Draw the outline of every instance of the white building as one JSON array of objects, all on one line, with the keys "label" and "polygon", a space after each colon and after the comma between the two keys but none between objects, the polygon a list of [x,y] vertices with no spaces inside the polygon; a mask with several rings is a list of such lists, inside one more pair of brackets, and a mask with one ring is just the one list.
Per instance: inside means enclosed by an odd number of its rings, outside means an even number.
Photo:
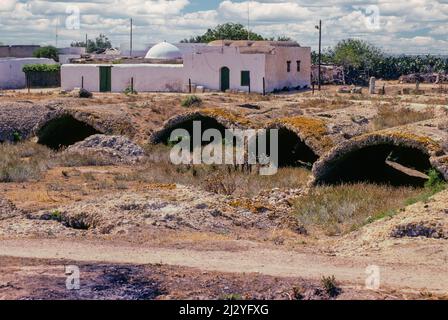
[{"label": "white building", "polygon": [[0,89],[21,89],[26,87],[26,76],[23,71],[23,67],[28,64],[56,64],[55,60],[43,58],[0,58]]},{"label": "white building", "polygon": [[209,90],[219,91],[236,90],[262,93],[289,88],[302,88],[309,87],[311,83],[311,48],[300,46],[296,42],[247,41],[215,41],[206,46],[199,45],[189,50],[181,51],[175,46],[165,42],[156,45],[149,50],[145,58],[145,63],[135,64],[64,64],[61,69],[61,85],[63,90],[71,90],[82,87],[93,92],[122,92],[132,85],[137,92],[188,92],[191,88],[202,87]]}]

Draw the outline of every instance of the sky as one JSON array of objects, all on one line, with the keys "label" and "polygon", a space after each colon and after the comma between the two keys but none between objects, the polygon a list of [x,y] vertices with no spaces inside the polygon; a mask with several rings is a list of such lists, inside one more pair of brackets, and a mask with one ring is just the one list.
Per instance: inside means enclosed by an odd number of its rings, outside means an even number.
[{"label": "sky", "polygon": [[316,50],[318,43],[318,30],[314,27],[322,20],[322,40],[324,48],[333,46],[342,39],[353,38],[366,40],[392,54],[448,54],[448,0],[369,0],[365,1],[331,0],[259,0],[255,1],[219,0],[86,0],[70,1],[48,0],[0,0],[0,44],[25,44],[56,45],[56,39],[59,47],[69,46],[73,41],[83,41],[87,33],[90,39],[102,32],[109,37],[115,47],[127,48],[129,44],[129,19],[134,18],[134,49],[145,49],[149,44],[162,41],[177,42],[185,38],[202,34],[208,29],[225,22],[237,22],[247,25],[249,16],[250,29],[266,37],[287,36],[297,41],[303,46],[309,46]]}]

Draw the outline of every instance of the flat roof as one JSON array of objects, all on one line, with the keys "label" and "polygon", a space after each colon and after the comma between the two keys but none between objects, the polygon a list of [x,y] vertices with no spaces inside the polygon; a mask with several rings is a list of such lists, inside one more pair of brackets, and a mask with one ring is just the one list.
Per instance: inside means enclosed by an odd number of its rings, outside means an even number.
[{"label": "flat roof", "polygon": [[182,68],[185,66],[182,64],[63,64],[62,67],[104,67],[125,68],[132,68],[147,67],[178,68]]}]

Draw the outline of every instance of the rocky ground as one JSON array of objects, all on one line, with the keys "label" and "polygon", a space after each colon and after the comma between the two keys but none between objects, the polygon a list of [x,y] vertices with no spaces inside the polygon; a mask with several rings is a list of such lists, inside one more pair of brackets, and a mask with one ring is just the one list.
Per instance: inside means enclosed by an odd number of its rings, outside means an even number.
[{"label": "rocky ground", "polygon": [[[309,193],[310,171],[283,171],[281,181],[268,184],[247,174],[200,172],[187,167],[172,168],[164,164],[155,146],[148,147],[149,137],[169,119],[190,110],[181,106],[182,95],[169,94],[113,95],[96,95],[91,99],[80,99],[52,92],[45,94],[8,93],[0,98],[0,141],[31,138],[46,121],[66,113],[93,126],[102,134],[92,136],[50,156],[39,168],[43,172],[38,179],[0,183],[0,299],[240,299],[410,299],[445,298],[448,290],[446,263],[448,259],[448,195],[446,191],[424,199],[346,234],[326,235],[314,225],[311,229],[299,223],[293,214],[294,204]],[[374,131],[381,104],[425,112],[426,108],[434,109],[433,119],[406,126],[429,134],[446,153],[444,118],[446,97],[427,96],[415,98],[417,105],[406,96],[369,97],[336,95],[330,90],[313,97],[310,92],[269,97],[211,93],[203,95],[200,110],[232,110],[236,118],[261,127],[284,118],[315,119],[323,126],[332,146]],[[80,291],[72,292],[65,289],[64,265],[78,265],[83,273],[83,285]],[[365,290],[365,266],[378,265],[383,269],[383,286],[378,290]],[[336,276],[338,291],[333,295],[325,288],[322,277]],[[313,137],[320,155],[327,151],[320,137]],[[253,190],[232,190],[245,182]],[[311,122],[289,122],[301,128]],[[22,161],[29,162],[33,155],[24,154]],[[195,180],[201,173],[206,181]]]}]

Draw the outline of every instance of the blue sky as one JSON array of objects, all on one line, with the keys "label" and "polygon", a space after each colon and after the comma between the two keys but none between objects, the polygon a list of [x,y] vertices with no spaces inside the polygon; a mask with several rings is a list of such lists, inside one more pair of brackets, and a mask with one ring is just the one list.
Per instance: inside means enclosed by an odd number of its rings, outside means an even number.
[{"label": "blue sky", "polygon": [[246,24],[248,9],[250,9],[251,29],[267,37],[287,36],[296,40],[301,44],[315,49],[317,45],[317,32],[314,27],[319,19],[323,19],[323,39],[324,47],[331,46],[345,38],[360,38],[368,41],[391,53],[421,53],[448,54],[448,0],[293,0],[258,0],[249,2],[240,0],[84,0],[71,1],[51,0],[0,0],[0,42],[7,44],[55,44],[57,29],[59,46],[68,46],[71,42],[83,40],[87,32],[91,38],[103,32],[110,38],[115,46],[125,48],[129,46],[129,19],[133,17],[135,24],[134,48],[145,48],[150,43],[161,41],[175,42],[188,37],[204,33],[207,29],[224,22],[238,22]]}]

